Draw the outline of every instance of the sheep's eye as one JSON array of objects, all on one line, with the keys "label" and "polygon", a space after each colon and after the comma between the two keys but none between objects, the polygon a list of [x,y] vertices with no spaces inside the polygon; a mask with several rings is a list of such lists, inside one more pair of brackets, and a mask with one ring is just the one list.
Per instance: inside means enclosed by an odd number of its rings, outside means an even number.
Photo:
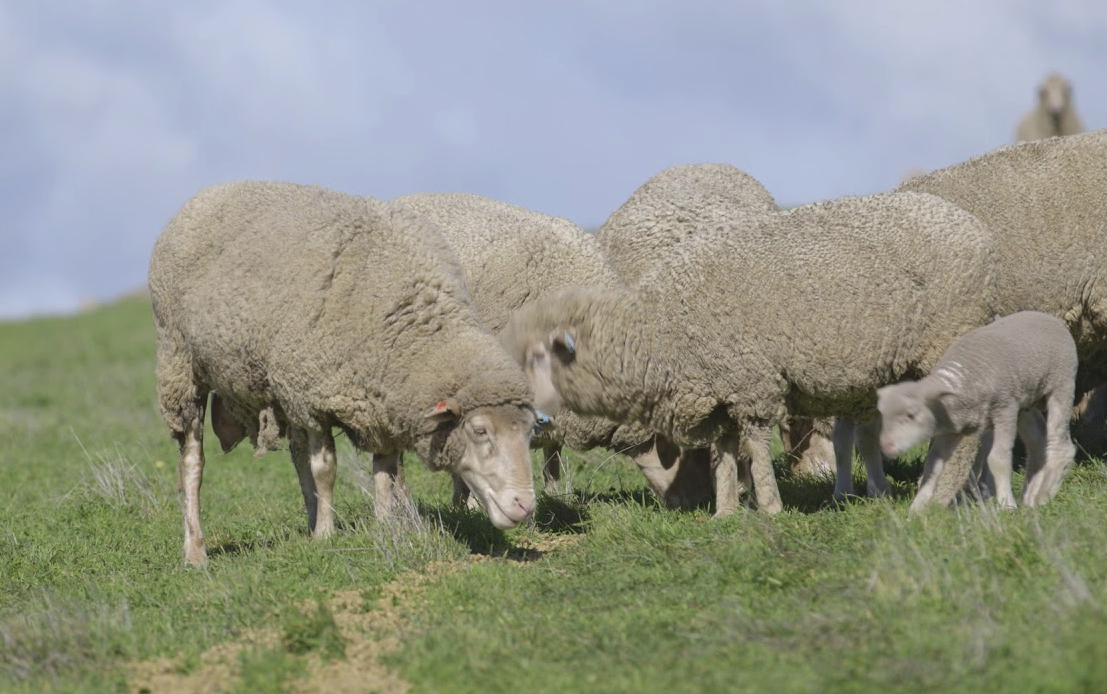
[{"label": "sheep's eye", "polygon": [[474,425],[470,428],[475,436],[482,437],[487,436],[487,429],[483,426]]},{"label": "sheep's eye", "polygon": [[908,411],[905,415],[906,419],[911,420],[909,421],[914,421],[916,417],[916,413],[913,411]]}]

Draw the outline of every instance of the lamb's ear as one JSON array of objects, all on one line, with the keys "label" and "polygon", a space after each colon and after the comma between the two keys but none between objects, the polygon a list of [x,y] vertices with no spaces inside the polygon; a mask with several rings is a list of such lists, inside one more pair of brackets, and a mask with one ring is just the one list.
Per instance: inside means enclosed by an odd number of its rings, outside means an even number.
[{"label": "lamb's ear", "polygon": [[921,394],[924,401],[928,404],[940,402],[942,398],[954,394],[954,390],[942,380],[936,378],[930,379],[925,389]]},{"label": "lamb's ear", "polygon": [[247,434],[246,429],[234,419],[224,405],[217,393],[213,391],[210,398],[210,405],[209,409],[212,429],[219,441],[221,449],[225,454],[233,449]]},{"label": "lamb's ear", "polygon": [[576,328],[558,328],[551,332],[548,339],[551,351],[560,359],[564,362],[572,361],[575,357],[577,349],[577,335]]},{"label": "lamb's ear", "polygon": [[425,416],[425,418],[438,423],[457,420],[460,415],[460,409],[456,401],[452,397],[438,402]]}]

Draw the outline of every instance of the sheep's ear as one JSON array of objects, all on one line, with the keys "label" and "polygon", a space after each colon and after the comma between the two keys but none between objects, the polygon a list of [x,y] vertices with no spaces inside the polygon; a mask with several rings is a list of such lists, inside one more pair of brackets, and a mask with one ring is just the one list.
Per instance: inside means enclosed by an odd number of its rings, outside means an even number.
[{"label": "sheep's ear", "polygon": [[574,359],[577,349],[577,334],[575,328],[560,328],[551,332],[548,341],[552,352],[565,362],[571,361]]},{"label": "sheep's ear", "polygon": [[922,394],[924,402],[928,404],[940,402],[943,398],[954,394],[954,390],[948,385],[938,379],[934,379]]},{"label": "sheep's ear", "polygon": [[460,415],[460,409],[454,399],[448,398],[438,402],[425,416],[426,419],[431,420],[437,423],[457,420]]},{"label": "sheep's ear", "polygon": [[213,391],[210,398],[210,416],[212,429],[219,441],[221,449],[225,454],[233,449],[247,434],[246,429],[235,420],[227,410],[218,394]]}]

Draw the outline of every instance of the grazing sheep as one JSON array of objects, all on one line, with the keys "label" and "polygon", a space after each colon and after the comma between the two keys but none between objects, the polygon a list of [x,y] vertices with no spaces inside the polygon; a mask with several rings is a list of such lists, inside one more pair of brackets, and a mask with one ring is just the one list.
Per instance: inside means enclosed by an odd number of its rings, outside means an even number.
[{"label": "grazing sheep", "polygon": [[[928,376],[918,381],[907,381],[879,388],[877,407],[881,415],[881,448],[894,458],[924,440],[932,439],[914,509],[924,506],[933,495],[940,471],[965,434],[992,429],[992,440],[986,463],[994,480],[997,503],[1012,508],[1017,504],[1011,488],[1012,448],[1018,432],[1029,452],[1023,502],[1030,507],[1046,503],[1055,495],[1075,453],[1067,428],[1077,367],[1076,344],[1064,323],[1054,316],[1029,310],[1007,316],[962,335],[945,353]],[[1043,422],[1040,406],[1044,403],[1047,413]]]},{"label": "grazing sheep", "polygon": [[[549,292],[566,286],[583,285],[617,288],[623,284],[597,245],[594,237],[567,220],[528,210],[508,203],[466,193],[418,193],[397,197],[393,202],[429,219],[439,228],[458,255],[479,318],[495,334],[504,327],[512,311]],[[564,412],[551,412],[553,423],[531,443],[543,447],[544,462],[543,475],[547,493],[558,494],[561,474],[561,451],[563,444],[580,451],[602,446],[629,455],[647,478],[652,491],[666,504],[673,507],[701,505],[710,501],[710,467],[698,457],[685,464],[672,458],[671,448],[663,442],[657,447],[652,432],[634,424],[622,426],[611,421]],[[455,501],[461,501],[468,493],[463,484],[455,484]]]},{"label": "grazing sheep", "polygon": [[1107,245],[1107,129],[1075,135],[1010,145],[919,177],[898,189],[931,193],[950,201],[982,220],[993,238],[998,255],[997,302],[1000,315],[1030,310],[1052,314],[1066,322],[1076,341],[1081,364],[1076,388],[1078,396],[1107,381],[1107,265],[1098,261]]},{"label": "grazing sheep", "polygon": [[604,223],[594,237],[626,286],[633,286],[658,263],[666,259],[677,244],[704,229],[777,212],[779,208],[770,193],[752,176],[729,164],[700,163],[676,166],[664,169],[643,183]]},{"label": "grazing sheep", "polygon": [[332,426],[341,428],[359,449],[373,452],[378,518],[389,515],[397,493],[399,452],[413,448],[430,468],[459,473],[486,506],[494,526],[508,528],[532,515],[535,499],[528,449],[534,423],[533,394],[521,370],[475,316],[455,254],[432,225],[383,202],[297,184],[245,181],[207,187],[187,202],[168,223],[153,249],[148,276],[157,335],[157,382],[161,412],[180,449],[179,488],[183,498],[184,556],[191,565],[203,565],[207,559],[200,519],[199,491],[204,463],[202,433],[207,395],[213,390],[213,425],[225,451],[247,434],[263,449],[274,446],[279,435],[288,436],[312,532],[322,538],[333,532],[332,502],[336,463]]},{"label": "grazing sheep", "polygon": [[1053,72],[1047,75],[1038,88],[1038,104],[1020,120],[1016,130],[1015,141],[1020,142],[1038,140],[1052,137],[1072,135],[1083,132],[1085,128],[1073,104],[1071,83],[1059,73]]},{"label": "grazing sheep", "polygon": [[[926,174],[897,189],[927,192],[948,200],[983,220],[993,238],[998,257],[997,313],[1003,315],[1031,309],[1057,316],[1067,324],[1076,342],[1080,365],[1075,391],[1079,397],[1107,381],[1107,266],[1097,261],[1107,243],[1107,130],[1097,130],[1061,138],[1052,138],[1004,146],[985,154]],[[968,474],[970,456],[966,450],[947,466],[963,476]]]},{"label": "grazing sheep", "polygon": [[[769,191],[752,176],[729,164],[697,163],[669,167],[649,178],[609,217],[596,233],[596,240],[625,284],[632,287],[656,264],[664,261],[680,242],[700,232],[723,224],[738,229],[738,222],[778,212],[779,208]],[[796,472],[820,473],[831,468],[834,452],[829,436],[831,423],[802,420],[784,420],[780,428],[782,442]]]},{"label": "grazing sheep", "polygon": [[741,450],[749,455],[757,503],[762,512],[779,512],[781,505],[768,451],[771,428],[788,413],[814,417],[852,415],[861,421],[876,417],[875,394],[877,387],[926,372],[957,337],[991,318],[994,256],[986,230],[975,217],[933,195],[896,193],[815,203],[747,222],[740,234],[724,225],[686,240],[633,289],[568,288],[546,296],[516,311],[501,337],[507,349],[525,364],[542,406],[560,407],[622,421],[637,421],[687,447],[718,445],[715,467],[717,515],[726,515],[737,507],[736,460]]}]

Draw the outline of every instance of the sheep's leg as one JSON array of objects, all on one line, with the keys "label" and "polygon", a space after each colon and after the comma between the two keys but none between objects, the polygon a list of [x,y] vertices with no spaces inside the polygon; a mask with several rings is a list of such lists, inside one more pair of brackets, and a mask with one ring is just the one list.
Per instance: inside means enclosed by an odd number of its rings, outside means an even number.
[{"label": "sheep's leg", "polygon": [[1066,473],[1073,463],[1075,452],[1069,430],[1069,415],[1073,393],[1069,388],[1064,391],[1051,393],[1048,397],[1045,425],[1046,450],[1044,467],[1032,478],[1028,478],[1023,497],[1027,506],[1040,506],[1051,500],[1056,494]]},{"label": "sheep's leg", "polygon": [[561,493],[560,482],[562,474],[562,458],[560,445],[551,445],[542,448],[544,461],[543,468],[544,491],[551,496],[557,496]]},{"label": "sheep's leg", "polygon": [[712,479],[714,490],[716,511],[713,517],[720,518],[731,515],[736,511],[739,505],[740,490],[739,475],[740,444],[737,436],[731,435],[719,440],[713,447],[711,458]]},{"label": "sheep's leg", "polygon": [[993,477],[995,485],[995,499],[1000,508],[1015,508],[1016,504],[1011,485],[1012,463],[1012,451],[1018,424],[1018,410],[1001,410],[993,415],[992,444],[987,457],[987,466]]},{"label": "sheep's leg", "polygon": [[307,432],[299,427],[291,427],[289,433],[289,447],[292,461],[296,470],[302,493],[308,518],[308,527],[309,533],[314,533],[316,527],[318,503],[316,483],[312,473]]},{"label": "sheep's leg", "polygon": [[855,427],[855,433],[858,450],[865,465],[867,478],[867,493],[869,497],[886,497],[891,488],[884,471],[884,462],[879,442],[881,421],[879,417]]},{"label": "sheep's leg", "polygon": [[333,492],[337,469],[337,463],[334,439],[329,427],[318,431],[309,429],[307,437],[310,471],[315,485],[317,509],[313,535],[317,538],[327,538],[334,532],[333,504]]},{"label": "sheep's leg", "polygon": [[178,491],[181,499],[184,536],[183,554],[186,562],[196,567],[204,567],[207,562],[205,542],[200,520],[200,492],[205,461],[203,447],[203,428],[207,393],[196,400],[195,406],[197,414],[187,425],[184,431],[175,435],[179,446]]},{"label": "sheep's leg", "polygon": [[[394,518],[400,510],[400,506],[408,504],[407,490],[403,474],[402,459],[401,451],[386,455],[374,454],[373,459],[373,471],[375,494],[375,518],[379,521]],[[472,508],[474,503],[480,504],[471,494],[468,499],[467,506]],[[465,483],[455,476],[455,493],[457,489],[456,482]],[[468,496],[468,486],[464,486]]]},{"label": "sheep's leg", "polygon": [[937,435],[932,439],[926,459],[918,491],[909,509],[909,513],[915,513],[921,510],[933,500],[937,488],[938,482],[946,463],[955,452],[962,437],[958,434]]},{"label": "sheep's leg", "polygon": [[833,444],[836,467],[836,482],[833,497],[835,501],[843,501],[849,496],[854,494],[852,475],[855,424],[851,418],[845,417],[838,417],[835,421],[833,432]]},{"label": "sheep's leg", "polygon": [[[460,475],[451,472],[452,482],[452,503],[456,508],[466,504],[470,498],[470,490],[466,483],[461,479]],[[374,463],[376,460],[376,456],[374,456]]]},{"label": "sheep's leg", "polygon": [[783,510],[783,507],[769,451],[771,435],[771,427],[763,425],[750,425],[745,428],[741,441],[750,461],[750,471],[752,475],[754,492],[759,511],[770,514],[776,514]]}]

